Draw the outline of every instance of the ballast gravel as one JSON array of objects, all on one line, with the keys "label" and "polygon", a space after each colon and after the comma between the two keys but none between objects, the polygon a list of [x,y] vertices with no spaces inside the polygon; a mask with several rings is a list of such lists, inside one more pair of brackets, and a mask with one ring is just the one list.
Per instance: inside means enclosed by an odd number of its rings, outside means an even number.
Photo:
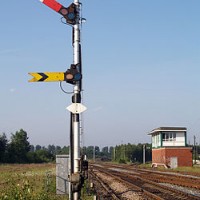
[{"label": "ballast gravel", "polygon": [[108,184],[111,189],[113,190],[125,200],[143,200],[143,198],[137,194],[137,193],[133,191],[125,185],[117,180],[115,180],[115,179],[104,174],[99,172],[96,172],[96,175],[101,179]]}]

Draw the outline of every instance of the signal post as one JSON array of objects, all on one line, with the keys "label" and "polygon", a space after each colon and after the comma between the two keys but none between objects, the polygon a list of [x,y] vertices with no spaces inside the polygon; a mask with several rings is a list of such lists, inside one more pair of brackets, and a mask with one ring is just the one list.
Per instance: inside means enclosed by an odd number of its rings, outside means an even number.
[{"label": "signal post", "polygon": [[[77,113],[71,112],[71,126],[72,126],[70,135],[71,145],[70,151],[71,163],[71,176],[77,176],[77,179],[74,184],[71,184],[71,199],[76,200],[80,199],[80,193],[81,189],[80,188],[82,180],[81,181],[82,177],[80,175],[80,123],[80,111],[79,109]],[[73,27],[73,47],[74,61],[74,65],[77,65],[78,71],[82,74],[81,58],[80,37],[80,32],[79,23],[80,19],[79,15],[80,11],[80,7],[79,0],[74,0],[74,4],[76,5],[77,13],[76,23]],[[81,80],[77,82],[76,83],[74,87],[74,93],[72,97],[72,103],[74,103],[74,105],[82,103],[81,102]]]},{"label": "signal post", "polygon": [[37,73],[39,72],[32,73],[28,73],[34,77],[28,82],[44,82],[61,81],[65,81],[70,84],[71,84],[75,87],[73,89],[72,104],[66,108],[70,111],[70,172],[68,182],[69,180],[69,200],[80,200],[81,196],[80,194],[82,185],[85,179],[83,169],[87,169],[87,165],[88,165],[87,161],[82,161],[80,153],[80,113],[86,110],[86,107],[81,104],[82,79],[82,68],[81,55],[80,32],[80,24],[82,19],[80,17],[80,4],[79,0],[73,0],[75,1],[68,6],[70,7],[65,7],[56,1],[54,0],[39,0],[44,4],[53,10],[62,15],[62,17],[66,19],[66,23],[72,26],[73,30],[72,40],[73,46],[73,63],[70,67],[66,72],[47,72]]}]

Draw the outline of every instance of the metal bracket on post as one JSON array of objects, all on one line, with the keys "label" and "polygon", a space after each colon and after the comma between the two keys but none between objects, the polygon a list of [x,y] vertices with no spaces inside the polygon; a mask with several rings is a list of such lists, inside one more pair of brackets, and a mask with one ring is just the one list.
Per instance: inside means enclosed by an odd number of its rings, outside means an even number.
[{"label": "metal bracket on post", "polygon": [[80,173],[74,173],[69,176],[69,181],[71,184],[71,191],[72,193],[79,192],[81,188],[81,180],[80,182],[81,178]]}]

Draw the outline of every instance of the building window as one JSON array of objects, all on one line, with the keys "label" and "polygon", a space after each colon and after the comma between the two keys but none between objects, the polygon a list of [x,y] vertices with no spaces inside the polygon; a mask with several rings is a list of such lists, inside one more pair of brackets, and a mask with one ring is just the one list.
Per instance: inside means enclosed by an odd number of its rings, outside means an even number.
[{"label": "building window", "polygon": [[157,147],[161,146],[160,134],[156,134],[152,136],[152,145],[153,147]]},{"label": "building window", "polygon": [[176,141],[176,133],[174,132],[163,132],[163,141]]}]

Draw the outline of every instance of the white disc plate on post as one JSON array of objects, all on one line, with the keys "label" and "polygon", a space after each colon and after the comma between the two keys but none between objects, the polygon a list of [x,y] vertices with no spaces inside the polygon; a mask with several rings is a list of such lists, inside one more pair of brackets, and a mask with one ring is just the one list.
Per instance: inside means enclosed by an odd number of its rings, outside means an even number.
[{"label": "white disc plate on post", "polygon": [[83,104],[79,103],[72,103],[71,105],[67,107],[67,111],[68,110],[74,114],[78,114],[83,112],[87,109]]}]

